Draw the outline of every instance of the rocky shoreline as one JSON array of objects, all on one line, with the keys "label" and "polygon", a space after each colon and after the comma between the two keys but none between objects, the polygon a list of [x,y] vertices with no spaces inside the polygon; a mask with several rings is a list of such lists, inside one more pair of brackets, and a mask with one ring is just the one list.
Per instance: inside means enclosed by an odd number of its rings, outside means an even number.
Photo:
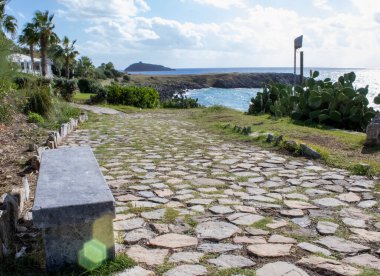
[{"label": "rocky shoreline", "polygon": [[172,97],[177,94],[183,95],[188,89],[197,89],[213,87],[218,88],[260,88],[269,83],[274,82],[286,84],[289,84],[293,82],[293,74],[285,73],[231,73],[229,74],[216,74],[194,75],[130,75],[130,83],[133,85],[154,87],[160,94],[161,101]]}]

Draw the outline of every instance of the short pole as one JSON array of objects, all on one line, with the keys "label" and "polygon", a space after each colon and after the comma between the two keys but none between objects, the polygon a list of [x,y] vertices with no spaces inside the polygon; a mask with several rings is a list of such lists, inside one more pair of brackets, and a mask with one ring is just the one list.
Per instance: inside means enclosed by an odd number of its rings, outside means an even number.
[{"label": "short pole", "polygon": [[304,53],[302,50],[300,53],[300,84],[303,84],[304,66]]}]

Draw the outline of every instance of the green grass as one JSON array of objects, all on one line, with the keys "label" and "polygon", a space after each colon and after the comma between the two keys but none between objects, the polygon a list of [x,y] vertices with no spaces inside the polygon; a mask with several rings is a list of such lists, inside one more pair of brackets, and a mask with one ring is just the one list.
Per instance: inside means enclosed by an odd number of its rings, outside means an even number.
[{"label": "green grass", "polygon": [[378,276],[380,272],[377,270],[368,268],[364,268],[363,271],[357,276]]},{"label": "green grass", "polygon": [[54,130],[60,128],[61,124],[66,123],[68,122],[70,118],[78,118],[81,112],[78,108],[72,106],[68,103],[59,99],[55,98],[54,100],[53,98],[53,107],[45,119],[45,121],[39,125],[47,129]]},{"label": "green grass", "polygon": [[165,211],[163,218],[163,222],[168,224],[170,223],[174,223],[176,219],[179,215],[179,212],[176,210],[172,208],[166,208]]},{"label": "green grass", "polygon": [[252,276],[256,276],[256,274],[255,270],[251,269],[250,269],[232,268],[230,269],[224,269],[214,273],[211,275],[220,276],[228,276],[239,275]]},{"label": "green grass", "polygon": [[[44,257],[42,251],[37,254],[32,255],[21,258],[16,260],[12,259],[3,259],[0,263],[0,274],[5,276],[10,275],[14,276],[23,275],[50,275],[45,271],[43,261]],[[77,267],[75,268],[71,267],[59,272],[54,275],[91,275],[95,276],[111,275],[115,273],[132,267],[137,264],[125,254],[121,254],[114,259],[105,262],[97,268],[91,271],[87,271],[81,268]]]},{"label": "green grass", "polygon": [[269,230],[269,229],[266,225],[272,222],[273,220],[273,219],[269,217],[266,217],[252,224],[251,227],[252,227],[264,230]]},{"label": "green grass", "polygon": [[285,140],[294,140],[300,143],[304,143],[314,148],[321,153],[325,163],[329,165],[354,171],[357,164],[364,163],[369,164],[373,173],[380,174],[380,147],[369,150],[363,148],[364,143],[366,136],[364,133],[350,132],[328,128],[320,125],[305,125],[293,122],[290,118],[273,119],[268,115],[258,115],[260,116],[247,115],[241,112],[222,107],[217,106],[204,109],[198,109],[190,111],[189,117],[193,121],[210,131],[221,134],[227,140],[235,140],[255,143],[266,148],[281,148],[265,142],[265,139],[259,139],[236,133],[233,129],[233,125],[240,125],[251,126],[252,132],[263,133],[272,133],[275,135],[284,135]]},{"label": "green grass", "polygon": [[73,99],[74,102],[83,103],[88,100],[89,100],[91,96],[95,96],[97,94],[87,93],[75,93]]},{"label": "green grass", "polygon": [[125,254],[121,254],[121,255],[116,256],[115,260],[105,262],[104,264],[92,271],[89,271],[82,274],[83,275],[100,275],[98,276],[107,275],[111,275],[116,272],[122,271],[128,268],[130,268],[136,265],[136,263]]},{"label": "green grass", "polygon": [[[123,105],[118,105],[104,104],[99,106],[110,108],[112,108],[119,111],[126,113],[133,113],[140,112],[143,110],[141,109],[136,107]],[[146,110],[150,110],[152,109],[148,109]]]}]

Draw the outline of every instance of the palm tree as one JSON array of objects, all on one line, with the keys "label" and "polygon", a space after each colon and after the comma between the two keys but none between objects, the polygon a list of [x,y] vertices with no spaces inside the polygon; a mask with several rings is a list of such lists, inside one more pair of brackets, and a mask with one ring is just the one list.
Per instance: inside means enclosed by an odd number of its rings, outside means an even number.
[{"label": "palm tree", "polygon": [[23,45],[27,45],[29,48],[29,54],[31,59],[32,65],[32,70],[34,73],[34,50],[36,45],[38,44],[39,40],[36,29],[35,25],[31,23],[27,23],[24,28],[21,35],[20,36],[19,35],[18,42]]},{"label": "palm tree", "polygon": [[95,71],[95,67],[92,62],[90,58],[87,56],[83,56],[78,60],[76,74],[81,77],[93,77]]},{"label": "palm tree", "polygon": [[62,43],[63,49],[63,56],[65,61],[65,65],[66,77],[69,78],[70,76],[70,66],[74,61],[76,56],[79,55],[79,52],[75,50],[75,46],[76,40],[72,41],[71,44],[69,39],[66,35],[63,39]]},{"label": "palm tree", "polygon": [[59,37],[52,31],[56,27],[53,23],[54,14],[50,15],[48,11],[43,12],[39,11],[36,11],[32,22],[35,26],[37,32],[36,33],[38,37],[41,55],[41,63],[42,75],[46,77],[47,63],[47,52],[51,44],[59,43]]},{"label": "palm tree", "polygon": [[61,45],[57,45],[54,47],[55,51],[54,56],[58,59],[62,58],[64,61],[66,77],[69,78],[70,76],[70,65],[72,65],[75,59],[75,58],[79,53],[79,52],[75,50],[75,46],[76,40],[75,40],[70,43],[69,37],[65,36],[62,41]]},{"label": "palm tree", "polygon": [[1,28],[0,30],[3,35],[4,33],[5,32],[10,33],[13,37],[16,33],[17,27],[17,21],[15,17],[14,16],[5,14],[5,8],[6,4],[8,4],[10,0],[0,0],[0,18]]}]

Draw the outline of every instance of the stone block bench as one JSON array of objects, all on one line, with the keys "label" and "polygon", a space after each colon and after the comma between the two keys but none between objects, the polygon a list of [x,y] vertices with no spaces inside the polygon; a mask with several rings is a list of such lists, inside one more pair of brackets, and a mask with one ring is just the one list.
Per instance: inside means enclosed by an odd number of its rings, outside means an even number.
[{"label": "stone block bench", "polygon": [[115,216],[115,202],[112,194],[104,179],[97,162],[90,147],[77,147],[73,148],[64,148],[46,151],[42,153],[41,164],[33,209],[33,225],[42,230],[45,250],[47,271],[57,271],[69,265],[79,265],[89,269],[107,259],[111,259],[115,256],[113,229],[112,221]]}]

